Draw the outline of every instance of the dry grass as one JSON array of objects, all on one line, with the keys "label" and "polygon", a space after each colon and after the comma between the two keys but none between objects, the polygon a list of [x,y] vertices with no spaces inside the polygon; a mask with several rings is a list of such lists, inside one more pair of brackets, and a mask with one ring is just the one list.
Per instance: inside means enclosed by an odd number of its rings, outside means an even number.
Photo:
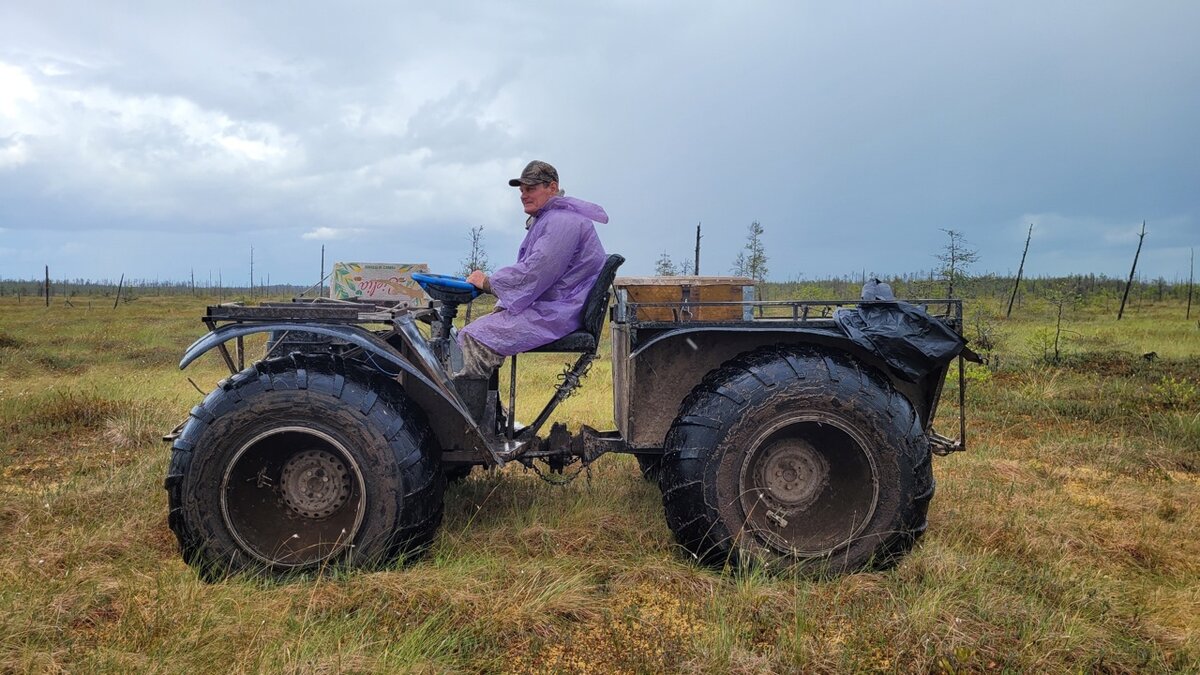
[{"label": "dry grass", "polygon": [[[729,577],[694,565],[679,555],[665,526],[657,491],[639,478],[632,458],[608,457],[570,486],[553,487],[518,468],[476,473],[448,491],[445,523],[429,557],[390,570],[276,582],[239,578],[204,585],[179,559],[166,523],[163,482],[168,450],[158,440],[199,398],[186,376],[208,389],[224,374],[215,358],[180,375],[174,360],[199,332],[203,302],[142,298],[115,311],[20,305],[0,298],[0,541],[0,671],[81,672],[175,671],[338,672],[860,672],[1168,672],[1200,669],[1200,402],[1163,380],[1200,385],[1200,340],[1195,327],[1151,307],[1117,325],[1107,318],[1076,316],[1072,327],[1082,335],[1059,366],[1035,365],[1028,340],[1045,322],[1034,317],[1006,323],[1000,370],[972,374],[970,452],[936,460],[939,490],[924,543],[894,571],[817,582],[751,573]],[[566,402],[557,420],[611,427],[610,369],[604,355],[579,395]],[[522,359],[520,418],[532,418],[560,368],[560,358]],[[941,426],[952,429],[953,406],[946,405]]]}]

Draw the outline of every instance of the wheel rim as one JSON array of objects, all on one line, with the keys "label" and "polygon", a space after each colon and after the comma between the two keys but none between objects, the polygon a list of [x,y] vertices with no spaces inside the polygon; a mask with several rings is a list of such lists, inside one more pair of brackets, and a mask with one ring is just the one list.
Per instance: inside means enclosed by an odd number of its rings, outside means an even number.
[{"label": "wheel rim", "polygon": [[220,504],[225,525],[243,551],[263,563],[279,567],[299,567],[326,561],[351,546],[364,518],[366,502],[362,471],[352,455],[342,443],[327,433],[310,427],[288,426],[270,430],[255,436],[241,446],[228,464],[222,479]]},{"label": "wheel rim", "polygon": [[867,442],[850,426],[824,416],[794,416],[772,423],[756,436],[741,463],[739,481],[745,528],[767,546],[781,553],[798,557],[813,557],[830,554],[854,540],[872,519],[878,500],[879,484],[876,464]]}]

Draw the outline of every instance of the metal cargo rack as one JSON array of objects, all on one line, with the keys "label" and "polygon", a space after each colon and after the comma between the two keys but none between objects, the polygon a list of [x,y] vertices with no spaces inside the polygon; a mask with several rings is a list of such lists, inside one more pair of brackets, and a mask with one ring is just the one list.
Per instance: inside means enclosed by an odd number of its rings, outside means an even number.
[{"label": "metal cargo rack", "polygon": [[[799,324],[812,327],[834,327],[833,313],[840,308],[852,308],[881,301],[846,300],[762,301],[718,302],[635,302],[621,299],[620,294],[614,313],[615,321],[624,322],[647,328],[672,327],[683,322],[695,327],[716,326],[744,323],[748,320],[696,321],[691,319],[694,310],[703,307],[743,307],[743,316],[750,315],[749,321],[758,324],[768,323],[775,325]],[[962,299],[915,299],[902,302],[921,307],[929,314],[941,320],[955,330],[962,333]],[[672,321],[645,321],[637,319],[639,308],[662,308],[670,310],[674,318]]]},{"label": "metal cargo rack", "polygon": [[[289,302],[269,302],[248,306],[240,302],[225,303],[208,307],[202,320],[209,330],[215,332],[219,327],[235,324],[246,324],[284,322],[303,322],[323,324],[393,324],[398,317],[407,315],[418,320],[428,320],[436,311],[428,307],[416,307],[402,301],[365,301],[318,298],[312,299],[297,298]],[[245,351],[243,338],[239,336],[235,340],[235,353],[231,354],[224,343],[218,344],[217,349],[232,375],[245,368]]]}]

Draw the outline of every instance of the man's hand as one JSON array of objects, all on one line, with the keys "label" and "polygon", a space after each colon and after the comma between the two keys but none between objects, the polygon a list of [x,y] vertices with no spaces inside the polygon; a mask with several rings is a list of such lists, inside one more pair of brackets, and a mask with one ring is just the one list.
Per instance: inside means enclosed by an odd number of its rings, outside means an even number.
[{"label": "man's hand", "polygon": [[486,274],[480,270],[474,270],[467,276],[466,281],[470,283],[486,293],[491,293],[492,291],[490,280]]}]

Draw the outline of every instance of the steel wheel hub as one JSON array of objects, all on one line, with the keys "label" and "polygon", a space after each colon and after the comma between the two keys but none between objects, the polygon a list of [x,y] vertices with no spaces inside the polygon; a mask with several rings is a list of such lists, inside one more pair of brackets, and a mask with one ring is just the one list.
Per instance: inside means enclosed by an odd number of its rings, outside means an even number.
[{"label": "steel wheel hub", "polygon": [[827,482],[829,470],[827,465],[807,442],[795,439],[789,442],[776,445],[767,456],[758,462],[755,483],[767,489],[770,499],[782,506],[790,508],[802,506],[811,501],[820,491],[823,484]]},{"label": "steel wheel hub", "polygon": [[795,557],[813,557],[829,554],[853,540],[871,519],[877,502],[878,486],[877,472],[865,441],[852,427],[839,424],[831,416],[802,414],[782,418],[766,426],[750,442],[740,461],[737,499],[741,503],[742,530],[754,533],[760,543],[780,553]]},{"label": "steel wheel hub", "polygon": [[312,519],[324,518],[332,514],[348,500],[351,492],[351,478],[344,464],[334,455],[323,450],[311,449],[295,454],[283,465],[280,476],[282,496],[288,507],[297,514]]}]

